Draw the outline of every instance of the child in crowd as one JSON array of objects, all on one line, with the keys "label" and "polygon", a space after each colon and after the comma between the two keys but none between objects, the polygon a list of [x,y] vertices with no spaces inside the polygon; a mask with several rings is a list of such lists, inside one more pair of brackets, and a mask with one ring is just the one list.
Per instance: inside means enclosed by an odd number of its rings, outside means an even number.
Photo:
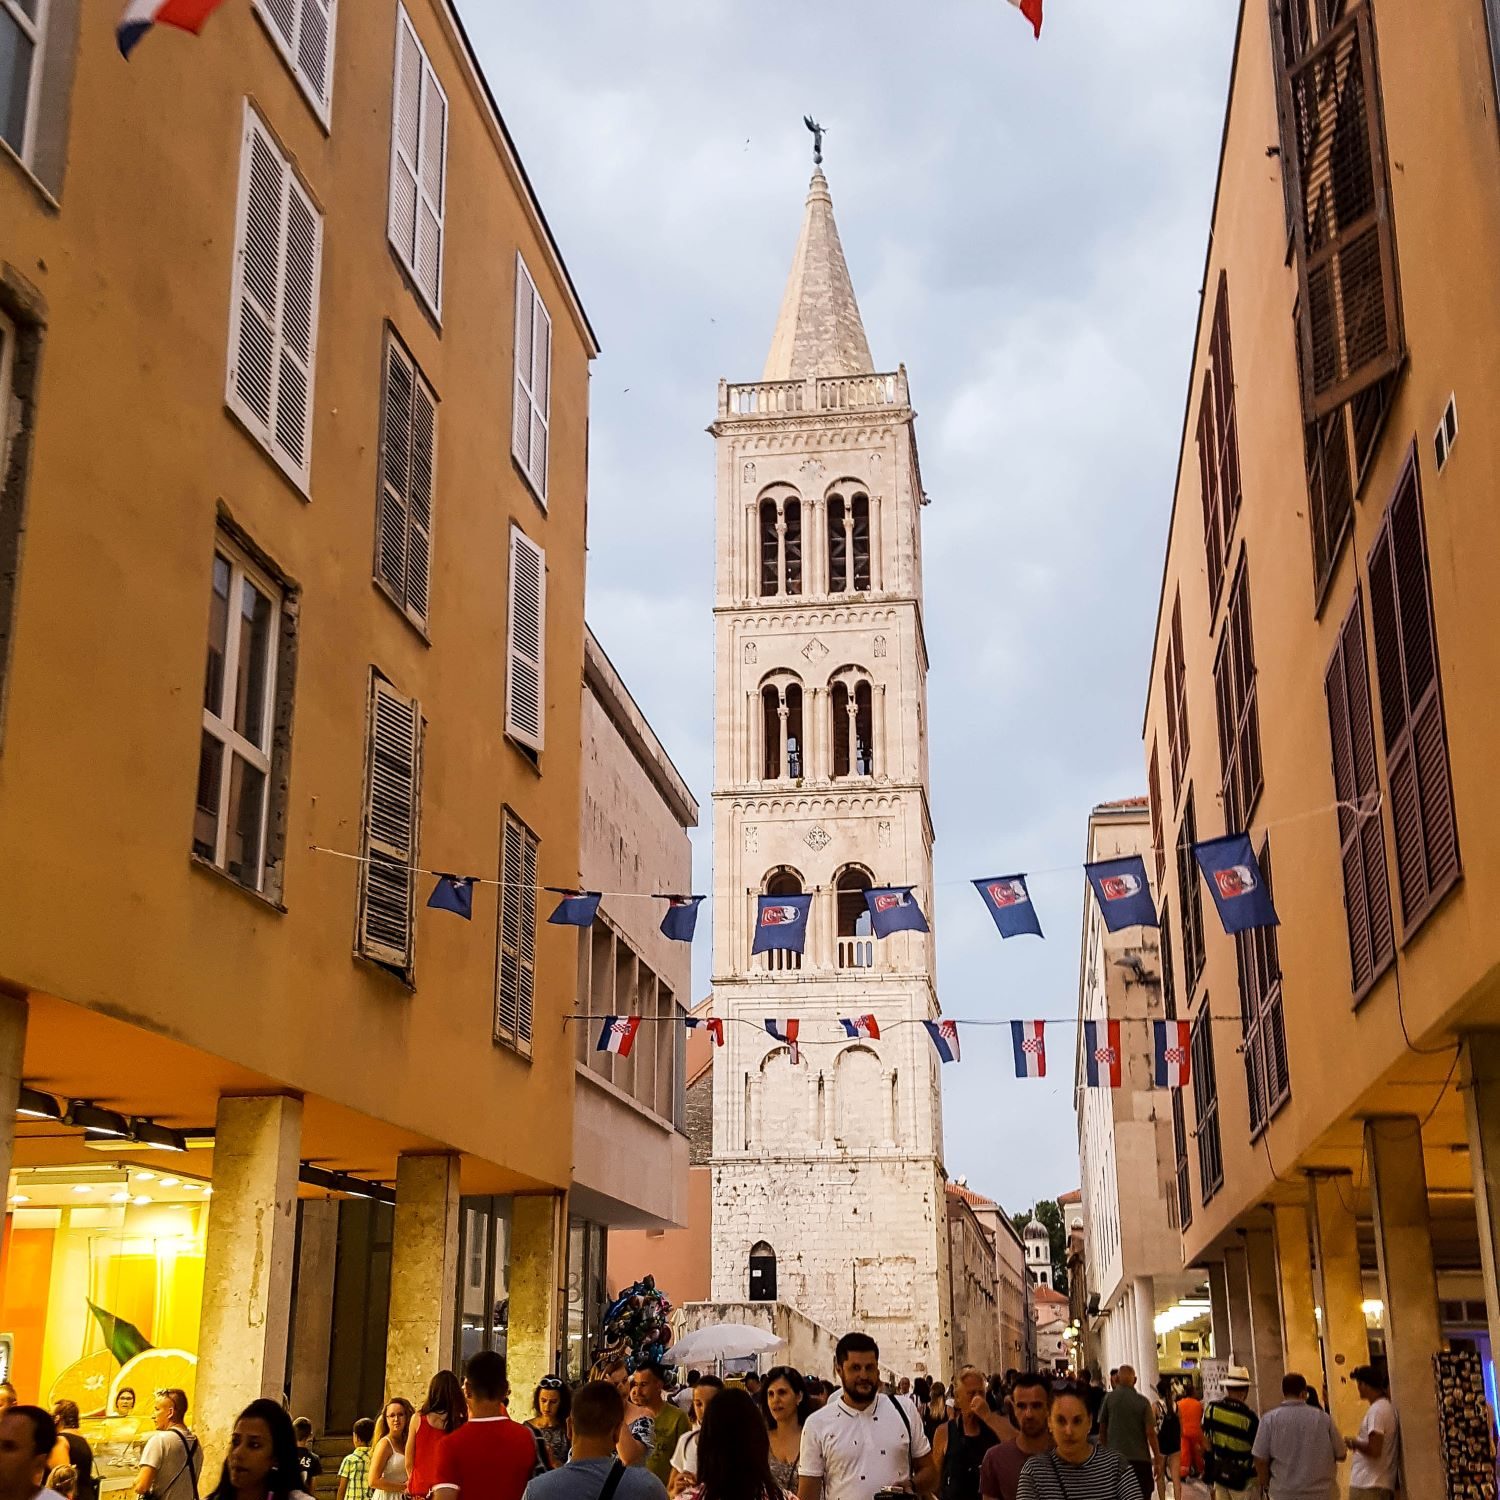
[{"label": "child in crowd", "polygon": [[371,1458],[371,1446],[376,1425],[371,1418],[360,1418],[353,1425],[354,1450],[343,1459],[339,1469],[337,1500],[370,1500],[369,1474]]},{"label": "child in crowd", "polygon": [[300,1417],[295,1420],[293,1427],[297,1443],[296,1454],[301,1477],[301,1490],[310,1496],[313,1492],[313,1482],[322,1472],[322,1462],[310,1446],[314,1435],[313,1423],[307,1417]]}]

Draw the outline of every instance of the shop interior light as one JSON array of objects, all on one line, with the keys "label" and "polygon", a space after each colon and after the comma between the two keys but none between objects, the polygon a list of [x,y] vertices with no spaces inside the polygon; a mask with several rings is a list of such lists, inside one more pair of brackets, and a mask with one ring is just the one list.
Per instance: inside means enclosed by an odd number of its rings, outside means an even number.
[{"label": "shop interior light", "polygon": [[19,1091],[16,1113],[22,1117],[55,1121],[61,1121],[63,1117],[63,1110],[57,1099],[50,1094],[22,1085]]},{"label": "shop interior light", "polygon": [[130,1199],[133,1206],[142,1206],[150,1204],[153,1200],[147,1195],[137,1195]]},{"label": "shop interior light", "polygon": [[128,1190],[121,1189],[115,1192],[110,1195],[110,1201],[116,1203],[125,1203],[129,1201],[131,1196]]},{"label": "shop interior light", "polygon": [[[159,1185],[164,1189],[176,1187],[182,1180],[174,1176],[164,1176],[159,1179]],[[137,1173],[139,1180],[152,1180],[153,1174],[146,1172]]]},{"label": "shop interior light", "polygon": [[85,1194],[93,1191],[93,1185],[86,1183],[73,1184],[72,1190],[74,1193]]},{"label": "shop interior light", "polygon": [[30,1196],[23,1194],[17,1193],[11,1195],[9,1200],[12,1205],[21,1205],[31,1202]]},{"label": "shop interior light", "polygon": [[137,1117],[130,1120],[130,1133],[134,1140],[143,1146],[185,1154],[188,1148],[182,1132],[168,1128],[148,1119]]},{"label": "shop interior light", "polygon": [[130,1135],[130,1126],[125,1117],[117,1112],[102,1108],[83,1100],[71,1100],[65,1119],[66,1123],[104,1137],[124,1138]]},{"label": "shop interior light", "polygon": [[[135,1178],[140,1182],[151,1181],[155,1179],[156,1174],[149,1170],[141,1169],[134,1173]],[[172,1182],[166,1185],[175,1185],[176,1179],[172,1179]]]}]

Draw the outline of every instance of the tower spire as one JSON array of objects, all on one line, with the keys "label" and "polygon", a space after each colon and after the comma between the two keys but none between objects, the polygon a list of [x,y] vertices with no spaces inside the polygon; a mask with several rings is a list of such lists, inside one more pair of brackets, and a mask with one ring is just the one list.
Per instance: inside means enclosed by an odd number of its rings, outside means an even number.
[{"label": "tower spire", "polygon": [[830,191],[821,166],[815,166],[806,202],[804,217],[763,377],[767,381],[803,379],[808,377],[873,373],[874,367],[835,221]]}]

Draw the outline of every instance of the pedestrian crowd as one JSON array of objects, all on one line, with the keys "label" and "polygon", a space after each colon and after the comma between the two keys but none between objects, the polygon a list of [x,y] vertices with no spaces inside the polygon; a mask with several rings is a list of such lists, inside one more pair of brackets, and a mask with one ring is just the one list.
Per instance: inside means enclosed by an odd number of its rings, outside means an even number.
[{"label": "pedestrian crowd", "polygon": [[[1383,1368],[1367,1364],[1352,1373],[1367,1410],[1357,1434],[1343,1435],[1300,1374],[1285,1375],[1281,1403],[1258,1415],[1248,1402],[1250,1376],[1241,1366],[1227,1369],[1222,1394],[1206,1404],[1192,1381],[1160,1380],[1154,1401],[1137,1389],[1137,1372],[1127,1365],[1088,1380],[1011,1370],[1001,1376],[965,1366],[951,1380],[884,1380],[875,1339],[853,1331],[837,1342],[834,1384],[785,1365],[728,1379],[689,1370],[680,1385],[659,1364],[607,1357],[576,1387],[550,1374],[532,1392],[530,1418],[513,1418],[505,1358],[490,1350],[470,1357],[460,1378],[449,1370],[434,1375],[420,1408],[399,1395],[353,1426],[353,1448],[338,1467],[336,1500],[831,1500],[891,1500],[914,1493],[935,1500],[1162,1500],[1186,1500],[1186,1486],[1201,1480],[1215,1500],[1332,1500],[1347,1456],[1350,1500],[1395,1500],[1400,1435]],[[204,1449],[187,1424],[188,1396],[179,1388],[154,1392],[153,1429],[142,1450],[134,1500],[309,1500],[322,1470],[311,1423],[270,1400],[251,1401],[235,1422],[216,1485],[203,1491]],[[9,1382],[0,1382],[0,1500],[100,1500],[97,1468],[74,1401],[58,1401],[51,1412],[18,1403]]]}]

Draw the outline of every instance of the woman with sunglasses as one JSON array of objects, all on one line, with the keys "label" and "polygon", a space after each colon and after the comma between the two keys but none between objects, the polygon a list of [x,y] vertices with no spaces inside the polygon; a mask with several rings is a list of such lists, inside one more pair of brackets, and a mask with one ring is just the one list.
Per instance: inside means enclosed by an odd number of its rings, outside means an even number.
[{"label": "woman with sunglasses", "polygon": [[539,1456],[549,1469],[561,1469],[568,1461],[570,1444],[567,1424],[571,1409],[571,1393],[565,1382],[554,1374],[542,1377],[533,1395],[534,1417],[527,1423],[536,1434]]}]

